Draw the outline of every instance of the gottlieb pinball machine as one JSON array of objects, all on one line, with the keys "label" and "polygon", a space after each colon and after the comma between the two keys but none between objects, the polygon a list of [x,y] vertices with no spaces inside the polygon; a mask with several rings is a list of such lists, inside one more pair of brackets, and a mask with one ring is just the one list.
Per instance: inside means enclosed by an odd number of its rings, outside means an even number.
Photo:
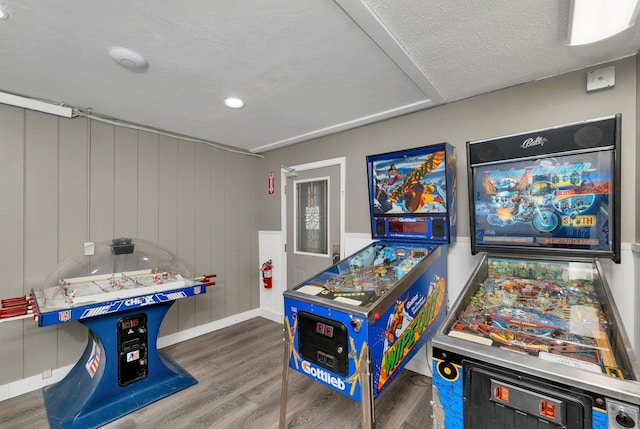
[{"label": "gottlieb pinball machine", "polygon": [[640,426],[640,372],[598,258],[620,259],[620,146],[621,116],[616,116],[467,144],[472,253],[486,252],[432,342],[434,428],[459,429],[538,428],[607,429],[635,428]]},{"label": "gottlieb pinball machine", "polygon": [[289,367],[361,403],[363,428],[375,426],[374,400],[395,378],[399,372],[432,335],[436,326],[444,319],[446,302],[447,246],[455,236],[455,150],[450,144],[435,145],[376,155],[367,156],[372,237],[377,241],[290,290],[284,291],[284,365],[280,423],[281,429],[285,425]]}]

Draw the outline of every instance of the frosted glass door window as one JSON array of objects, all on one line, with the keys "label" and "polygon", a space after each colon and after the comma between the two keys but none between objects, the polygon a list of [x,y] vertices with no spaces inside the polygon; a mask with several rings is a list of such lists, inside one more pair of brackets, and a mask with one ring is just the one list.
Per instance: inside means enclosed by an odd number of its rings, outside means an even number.
[{"label": "frosted glass door window", "polygon": [[296,226],[296,252],[309,253],[324,255],[328,255],[328,177],[327,179],[296,182],[295,208],[296,212],[295,216]]}]

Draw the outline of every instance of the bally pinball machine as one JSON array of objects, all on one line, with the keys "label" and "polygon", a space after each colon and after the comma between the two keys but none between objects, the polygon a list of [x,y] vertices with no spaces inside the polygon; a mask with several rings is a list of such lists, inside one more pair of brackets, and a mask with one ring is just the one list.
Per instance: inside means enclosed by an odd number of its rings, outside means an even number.
[{"label": "bally pinball machine", "polygon": [[575,429],[610,429],[637,428],[640,424],[640,371],[605,277],[600,259],[607,258],[620,263],[620,148],[621,116],[615,116],[482,141],[472,141],[467,144],[472,253],[482,253],[482,258],[432,341],[433,399],[434,429],[570,428]]},{"label": "bally pinball machine", "polygon": [[362,426],[367,429],[375,426],[374,400],[395,378],[405,365],[426,342],[445,315],[447,287],[447,246],[455,237],[455,150],[450,144],[435,145],[376,155],[367,156],[369,196],[373,243],[284,293],[284,364],[280,424],[281,429],[285,426],[289,368],[295,370],[360,403],[362,408]]}]

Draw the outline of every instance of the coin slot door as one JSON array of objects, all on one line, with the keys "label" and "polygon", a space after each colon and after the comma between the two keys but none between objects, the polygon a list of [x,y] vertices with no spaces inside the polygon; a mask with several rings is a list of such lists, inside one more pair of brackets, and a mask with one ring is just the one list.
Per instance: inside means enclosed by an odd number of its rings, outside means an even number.
[{"label": "coin slot door", "polygon": [[122,318],[117,322],[118,328],[118,338],[117,342],[118,350],[118,384],[122,387],[145,378],[148,371],[147,350],[148,346],[147,339],[147,317],[145,313],[129,316]]},{"label": "coin slot door", "polygon": [[298,347],[301,355],[309,361],[340,375],[347,375],[348,371],[348,337],[345,325],[337,321],[318,316],[304,312],[298,312],[299,324]]},{"label": "coin slot door", "polygon": [[545,380],[536,379],[491,368],[485,368],[476,363],[465,362],[465,383],[464,387],[465,405],[464,429],[492,429],[535,428],[560,429],[564,428],[581,429],[591,428],[591,399],[583,392],[574,392],[553,384]]}]

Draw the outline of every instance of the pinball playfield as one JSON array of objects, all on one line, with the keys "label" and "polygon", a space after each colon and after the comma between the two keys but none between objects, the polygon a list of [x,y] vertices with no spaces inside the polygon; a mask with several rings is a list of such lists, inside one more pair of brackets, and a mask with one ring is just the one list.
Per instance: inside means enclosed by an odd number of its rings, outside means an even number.
[{"label": "pinball playfield", "polygon": [[449,336],[529,355],[555,363],[566,365],[621,378],[627,378],[631,376],[624,373],[625,367],[617,362],[603,305],[596,290],[598,272],[592,264],[585,262],[564,262],[487,258],[487,278],[482,282],[466,307],[458,316],[448,332]]}]

